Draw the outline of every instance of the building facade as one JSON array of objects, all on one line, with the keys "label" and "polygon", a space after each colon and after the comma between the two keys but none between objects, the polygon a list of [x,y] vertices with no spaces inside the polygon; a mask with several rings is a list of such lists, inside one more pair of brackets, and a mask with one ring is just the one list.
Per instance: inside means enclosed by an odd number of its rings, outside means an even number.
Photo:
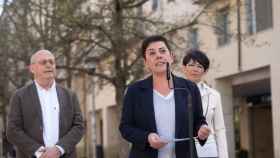
[{"label": "building facade", "polygon": [[[280,21],[278,17],[280,14],[280,0],[274,0],[195,0],[191,1],[194,5],[190,7],[190,3],[183,0],[150,0],[145,6],[144,10],[148,10],[165,17],[170,20],[175,17],[184,19],[184,16],[195,16],[197,10],[204,12],[196,19],[196,24],[182,32],[188,40],[184,47],[198,48],[206,52],[211,61],[211,66],[207,76],[205,78],[209,85],[217,89],[221,93],[227,133],[228,145],[230,158],[238,157],[247,158],[261,158],[265,157],[276,158],[280,158],[280,106],[280,85],[278,82],[280,79],[280,55],[278,51],[280,48],[278,41],[280,41]],[[101,90],[97,89],[95,92],[96,129],[96,142],[98,147],[102,146],[103,152],[106,158],[115,157],[120,147],[118,127],[119,121],[119,109],[114,101],[115,95],[115,90],[110,86],[106,86]],[[181,50],[176,52],[179,57],[184,55]],[[174,11],[176,8],[176,16]]]},{"label": "building facade", "polygon": [[[280,1],[274,0],[240,0],[231,0],[227,1],[223,0],[214,0],[213,2],[203,15],[199,18],[195,28],[197,33],[193,41],[193,45],[198,45],[199,48],[205,51],[211,60],[211,64],[210,71],[205,79],[211,86],[216,88],[221,92],[225,119],[226,123],[228,142],[230,157],[239,157],[258,158],[269,157],[280,158],[279,141],[279,105],[280,95],[279,90],[280,84],[278,83],[280,76],[279,70],[280,66],[279,58],[280,58],[278,41],[280,40],[279,35],[280,23],[278,15],[280,15],[279,8]],[[208,2],[207,1],[199,0],[193,1],[200,6]]]}]

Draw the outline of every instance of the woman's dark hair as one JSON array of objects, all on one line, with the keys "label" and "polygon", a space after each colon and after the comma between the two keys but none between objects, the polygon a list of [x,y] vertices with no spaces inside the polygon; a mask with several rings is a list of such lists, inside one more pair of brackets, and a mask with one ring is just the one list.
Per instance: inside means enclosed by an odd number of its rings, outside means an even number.
[{"label": "woman's dark hair", "polygon": [[203,66],[205,72],[209,67],[210,62],[208,57],[207,57],[205,53],[197,49],[191,49],[187,51],[186,50],[185,56],[184,56],[182,64],[185,66],[191,61],[189,60],[194,60],[192,61],[197,62]]},{"label": "woman's dark hair", "polygon": [[152,43],[161,41],[164,42],[164,43],[169,50],[169,51],[171,50],[166,38],[160,35],[152,35],[154,36],[150,36],[144,39],[142,43],[141,50],[141,52],[144,59],[145,57],[145,52],[148,46]]}]

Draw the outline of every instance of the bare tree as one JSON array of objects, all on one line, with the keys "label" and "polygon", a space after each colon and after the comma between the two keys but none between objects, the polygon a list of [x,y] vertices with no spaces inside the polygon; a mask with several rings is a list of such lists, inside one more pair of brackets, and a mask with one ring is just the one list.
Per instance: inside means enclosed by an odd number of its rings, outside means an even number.
[{"label": "bare tree", "polygon": [[[152,34],[162,34],[168,36],[172,39],[178,37],[173,36],[177,31],[185,29],[193,25],[196,20],[210,4],[210,2],[203,5],[202,9],[189,20],[170,22],[165,21],[159,16],[148,15],[143,12],[143,5],[149,2],[146,0],[109,0],[99,1],[77,0],[63,0],[59,1],[43,0],[15,0],[6,5],[1,16],[1,34],[0,41],[1,73],[0,77],[2,90],[0,94],[3,107],[8,106],[8,100],[13,90],[26,84],[29,80],[29,75],[27,69],[29,62],[30,55],[37,50],[43,48],[54,52],[57,60],[57,68],[61,70],[58,76],[58,81],[65,81],[70,89],[74,75],[80,72],[85,72],[98,78],[98,85],[111,84],[115,89],[116,95],[115,97],[116,103],[120,108],[124,92],[128,84],[142,77],[144,72],[140,54],[138,50],[138,45],[145,36]],[[95,65],[95,71],[86,66],[90,64]],[[123,153],[118,156],[123,157]]]}]

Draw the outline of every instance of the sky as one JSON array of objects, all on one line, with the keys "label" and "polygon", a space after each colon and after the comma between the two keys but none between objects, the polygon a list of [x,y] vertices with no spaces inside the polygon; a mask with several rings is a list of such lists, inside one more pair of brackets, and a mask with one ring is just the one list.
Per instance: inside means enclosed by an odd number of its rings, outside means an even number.
[{"label": "sky", "polygon": [[2,11],[3,0],[0,0],[0,13],[1,15]]}]

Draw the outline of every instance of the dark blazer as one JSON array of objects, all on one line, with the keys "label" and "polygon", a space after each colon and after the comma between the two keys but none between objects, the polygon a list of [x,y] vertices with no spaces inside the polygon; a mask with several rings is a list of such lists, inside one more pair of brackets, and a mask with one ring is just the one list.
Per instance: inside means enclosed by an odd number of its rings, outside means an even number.
[{"label": "dark blazer", "polygon": [[[10,110],[8,115],[7,128],[7,137],[10,142],[15,145],[17,150],[16,155],[17,158],[28,158],[33,157],[35,152],[40,146],[44,146],[43,135],[43,127],[42,114],[41,107],[35,83],[33,83],[22,88],[16,91],[10,101]],[[56,85],[57,92],[60,111],[59,114],[59,139],[57,145],[61,146],[65,151],[63,157],[68,158],[75,158],[76,156],[75,146],[80,140],[84,132],[84,124],[77,96],[73,93],[66,89],[58,85]]]},{"label": "dark blazer", "polygon": [[[158,151],[150,146],[148,142],[148,134],[152,132],[157,132],[155,117],[154,113],[153,98],[153,82],[152,77],[148,77],[148,78],[137,82],[129,86],[128,87],[126,94],[124,98],[124,103],[122,111],[122,115],[120,124],[119,128],[121,133],[124,138],[132,144],[129,158],[157,158]],[[207,124],[203,115],[201,103],[201,99],[199,91],[195,84],[190,81],[174,76],[174,80],[173,80],[175,88],[187,88],[190,93],[192,97],[193,113],[193,136],[197,136],[198,131],[202,124]],[[175,138],[183,138],[188,137],[188,121],[187,98],[187,91],[181,90],[174,90],[175,102]],[[188,141],[184,141],[180,142],[175,142],[175,148],[176,158],[185,158],[189,157],[189,145]],[[196,152],[194,147],[194,154],[196,158],[197,156]],[[202,145],[205,141],[201,141]]]}]

